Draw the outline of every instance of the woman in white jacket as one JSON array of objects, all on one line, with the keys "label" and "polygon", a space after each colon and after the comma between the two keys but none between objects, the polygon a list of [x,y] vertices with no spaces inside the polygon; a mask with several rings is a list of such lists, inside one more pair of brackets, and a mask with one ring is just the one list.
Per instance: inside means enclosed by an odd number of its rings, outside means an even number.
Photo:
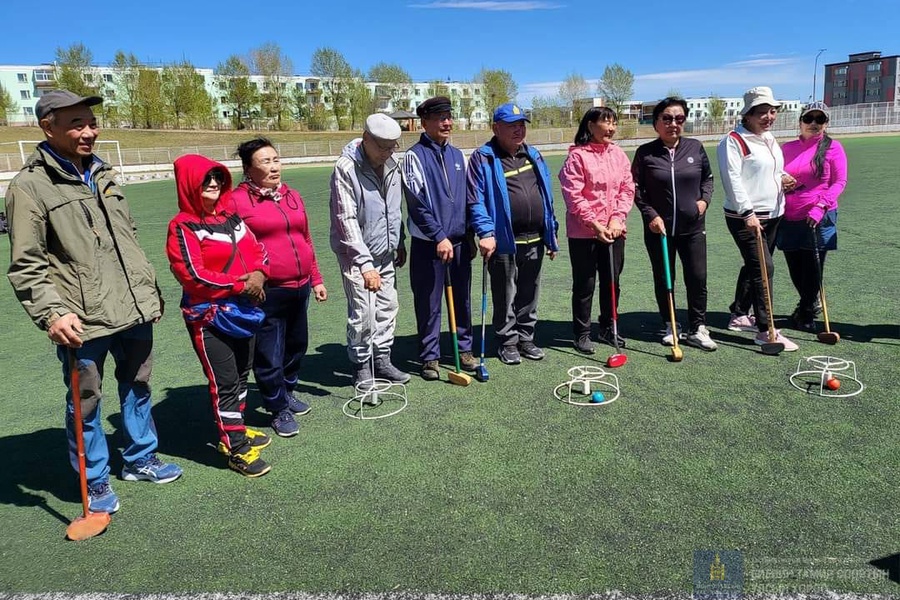
[{"label": "woman in white jacket", "polygon": [[[755,341],[760,346],[769,341],[767,331],[768,315],[757,243],[759,233],[763,242],[763,252],[768,273],[768,288],[772,291],[772,277],[774,268],[771,255],[775,242],[775,231],[784,212],[784,192],[793,188],[795,181],[784,172],[784,159],[780,148],[770,130],[777,116],[777,109],[780,105],[768,87],[753,87],[745,93],[741,124],[725,136],[718,145],[717,152],[720,174],[726,198],[724,205],[727,226],[742,256],[744,263],[739,273],[728,328],[734,331],[753,331],[757,333]],[[784,345],[784,351],[796,351],[798,346],[778,333],[775,341]],[[755,317],[749,313],[752,306]]]}]

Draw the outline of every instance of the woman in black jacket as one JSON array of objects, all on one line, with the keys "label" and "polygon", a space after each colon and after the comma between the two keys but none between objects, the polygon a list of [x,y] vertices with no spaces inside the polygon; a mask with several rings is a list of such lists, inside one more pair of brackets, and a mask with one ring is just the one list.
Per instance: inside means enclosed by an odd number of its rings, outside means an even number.
[{"label": "woman in black jacket", "polygon": [[[687,294],[689,325],[687,335],[679,338],[687,344],[708,351],[715,351],[717,347],[705,325],[707,302],[707,260],[705,214],[713,193],[713,178],[707,154],[699,141],[681,136],[687,114],[687,104],[683,99],[669,97],[660,102],[653,110],[653,126],[660,137],[639,147],[632,162],[632,172],[635,183],[635,203],[641,212],[645,228],[644,239],[653,271],[655,293],[661,320],[668,321],[667,291],[662,251],[661,234],[667,235],[669,254],[669,267],[673,280],[675,276],[675,255],[680,254]],[[669,323],[662,341],[664,345],[671,346],[679,332],[673,332]]]}]

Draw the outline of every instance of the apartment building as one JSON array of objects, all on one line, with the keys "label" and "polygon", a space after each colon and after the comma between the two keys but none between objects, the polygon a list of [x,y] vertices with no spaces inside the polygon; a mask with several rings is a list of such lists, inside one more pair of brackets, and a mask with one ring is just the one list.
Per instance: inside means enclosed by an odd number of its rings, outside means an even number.
[{"label": "apartment building", "polygon": [[[366,87],[371,91],[376,110],[390,114],[399,111],[414,111],[419,104],[432,95],[442,94],[451,98],[456,114],[457,127],[463,129],[486,129],[490,122],[490,107],[484,96],[484,84],[446,80],[393,85],[366,81]],[[36,125],[34,106],[43,93],[56,88],[55,70],[52,64],[36,65],[0,65],[0,84],[12,97],[14,105],[7,113],[6,120],[11,125]],[[332,95],[339,82],[308,75],[287,76],[279,83],[284,91],[293,93],[296,89],[304,93],[309,106],[321,105],[327,113],[332,113]],[[221,128],[231,127],[233,120],[232,108],[227,103],[227,81],[216,75],[213,69],[197,68],[196,72],[203,77],[205,88],[213,102],[215,120]],[[110,67],[96,66],[84,74],[87,83],[100,86],[107,105],[116,103],[116,70]],[[261,92],[265,92],[271,83],[261,76],[250,76],[249,81]],[[334,118],[330,117],[329,128],[338,128]],[[161,72],[162,67],[148,67]]]},{"label": "apartment building", "polygon": [[900,56],[882,56],[880,51],[871,51],[849,55],[846,62],[826,64],[824,68],[824,102],[830,106],[892,102],[900,101]]}]

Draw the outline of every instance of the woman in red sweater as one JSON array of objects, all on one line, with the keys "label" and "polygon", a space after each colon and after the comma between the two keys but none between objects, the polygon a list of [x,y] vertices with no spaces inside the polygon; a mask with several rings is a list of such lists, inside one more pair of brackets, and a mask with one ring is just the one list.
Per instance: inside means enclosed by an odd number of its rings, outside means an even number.
[{"label": "woman in red sweater", "polygon": [[253,357],[253,325],[261,320],[261,312],[255,305],[265,299],[264,285],[268,270],[265,250],[237,215],[224,209],[232,183],[230,174],[223,165],[199,155],[185,155],[173,162],[180,211],[169,223],[166,249],[172,272],[184,289],[181,306],[191,340],[209,383],[209,393],[220,440],[219,451],[229,456],[228,467],[251,478],[263,475],[271,469],[259,456],[259,450],[270,443],[268,436],[245,428],[243,416],[248,379]]},{"label": "woman in red sweater", "polygon": [[261,305],[266,317],[257,333],[254,364],[254,373],[262,398],[264,408],[273,415],[272,428],[279,436],[290,437],[298,434],[299,428],[294,416],[309,413],[309,405],[294,396],[293,391],[298,384],[300,367],[308,347],[308,307],[311,294],[319,302],[327,300],[327,292],[317,264],[304,204],[300,194],[282,182],[280,159],[277,151],[268,139],[257,138],[240,144],[237,151],[242,161],[244,179],[231,195],[232,207],[266,248],[270,261],[270,271],[265,300]]}]

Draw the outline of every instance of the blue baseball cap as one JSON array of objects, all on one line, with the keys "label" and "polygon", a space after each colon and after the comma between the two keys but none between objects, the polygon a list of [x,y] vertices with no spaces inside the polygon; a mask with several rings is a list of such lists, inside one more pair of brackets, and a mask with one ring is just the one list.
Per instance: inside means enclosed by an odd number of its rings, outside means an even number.
[{"label": "blue baseball cap", "polygon": [[512,123],[520,121],[524,121],[530,123],[530,119],[528,119],[523,109],[513,103],[508,103],[500,106],[494,111],[493,122],[502,121],[508,123]]}]

